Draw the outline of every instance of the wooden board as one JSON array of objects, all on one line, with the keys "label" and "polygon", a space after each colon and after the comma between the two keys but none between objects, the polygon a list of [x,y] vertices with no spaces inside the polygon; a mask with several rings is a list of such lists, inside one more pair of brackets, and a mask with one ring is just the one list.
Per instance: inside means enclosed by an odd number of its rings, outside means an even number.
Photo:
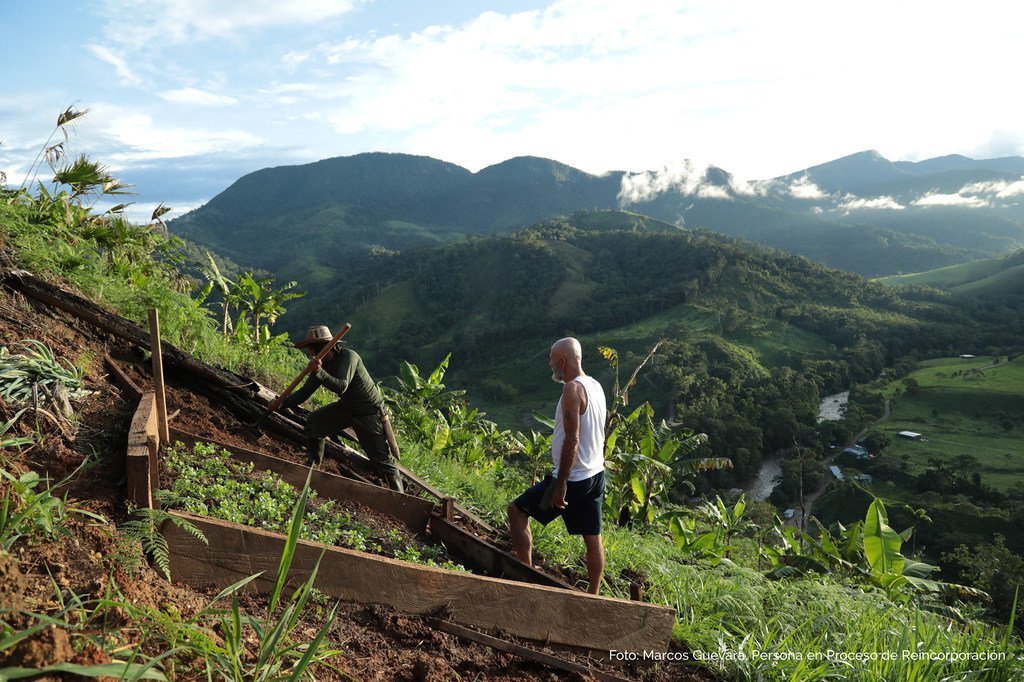
[{"label": "wooden board", "polygon": [[576,588],[546,573],[528,565],[499,548],[476,537],[441,517],[433,516],[430,520],[430,531],[432,536],[443,543],[450,551],[466,561],[469,567],[486,572],[491,576],[572,590]]},{"label": "wooden board", "polygon": [[[383,604],[408,613],[421,614],[445,612],[449,621],[476,628],[501,631],[516,637],[601,651],[616,650],[666,650],[676,613],[671,608],[462,573],[302,541],[298,544],[288,580],[294,588],[307,577],[324,551],[315,587],[327,594],[346,601]],[[284,536],[223,521],[174,512],[204,532],[209,544],[204,545],[168,520],[161,529],[170,547],[171,572],[174,579],[196,587],[224,588],[245,577],[262,572],[263,577],[250,584],[257,590],[269,591],[286,541]]]},{"label": "wooden board", "polygon": [[[323,472],[315,471],[311,479],[311,487],[320,497],[352,501],[396,518],[416,534],[424,534],[434,505],[429,501],[370,484]],[[190,446],[198,442],[212,442],[230,452],[235,459],[253,463],[258,471],[268,470],[280,475],[282,479],[300,489],[304,485],[308,471],[308,467],[252,450],[216,442],[176,428],[171,428],[171,438]]]},{"label": "wooden board", "polygon": [[143,393],[129,428],[127,451],[127,499],[138,508],[154,508],[154,492],[158,487],[158,469],[155,452],[150,443],[150,437],[155,438],[157,434],[156,407],[155,394],[151,391]]},{"label": "wooden board", "polygon": [[594,679],[604,682],[630,682],[625,678],[598,670],[554,656],[550,654],[532,649],[445,621],[437,619],[430,619],[430,624],[435,628],[464,639],[474,642],[558,669],[581,675],[585,679]]}]

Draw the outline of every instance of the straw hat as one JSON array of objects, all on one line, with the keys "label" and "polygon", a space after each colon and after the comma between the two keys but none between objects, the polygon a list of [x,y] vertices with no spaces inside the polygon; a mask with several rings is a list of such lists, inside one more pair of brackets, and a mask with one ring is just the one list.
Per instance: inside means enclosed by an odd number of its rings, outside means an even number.
[{"label": "straw hat", "polygon": [[333,337],[331,330],[326,325],[317,325],[309,328],[305,339],[295,344],[297,348],[303,348],[307,346],[325,344],[330,342]]}]

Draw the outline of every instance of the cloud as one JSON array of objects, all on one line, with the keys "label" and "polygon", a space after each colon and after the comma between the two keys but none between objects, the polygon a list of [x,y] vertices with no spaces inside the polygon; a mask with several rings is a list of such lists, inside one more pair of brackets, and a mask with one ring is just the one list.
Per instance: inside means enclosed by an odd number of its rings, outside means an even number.
[{"label": "cloud", "polygon": [[994,181],[980,182],[969,184],[960,189],[958,193],[962,195],[970,195],[987,194],[992,195],[997,198],[1007,198],[1024,194],[1024,176],[1021,179],[1013,182],[1005,181]]},{"label": "cloud", "polygon": [[817,186],[809,177],[805,175],[792,182],[787,189],[793,198],[808,200],[823,199],[829,196]]},{"label": "cloud", "polygon": [[181,158],[213,154],[228,154],[239,156],[263,145],[263,140],[251,132],[236,129],[175,127],[155,122],[150,115],[99,104],[93,111],[101,126],[100,134],[106,137],[109,150],[101,158],[115,170],[149,160]]},{"label": "cloud", "polygon": [[138,86],[142,85],[143,81],[128,64],[128,60],[121,54],[107,46],[95,44],[90,44],[85,47],[98,58],[114,67],[117,74],[123,85]]},{"label": "cloud", "polygon": [[659,195],[668,192],[675,192],[683,195],[714,199],[732,199],[731,195],[725,187],[709,183],[707,177],[710,166],[697,164],[689,159],[666,165],[661,170],[638,173],[625,173],[622,178],[618,198],[621,205],[627,205],[651,201]]},{"label": "cloud", "polygon": [[846,194],[837,205],[837,210],[848,212],[855,210],[863,210],[867,209],[878,210],[901,210],[906,208],[892,197],[887,195],[873,198],[864,198],[858,197],[852,194]]},{"label": "cloud", "polygon": [[231,38],[248,31],[297,25],[312,25],[347,14],[362,4],[362,0],[291,0],[284,2],[277,0],[187,0],[105,0],[100,11],[106,21],[106,37],[113,42],[136,49],[159,44],[177,44],[220,38]]},{"label": "cloud", "polygon": [[911,202],[912,205],[922,207],[947,206],[960,206],[972,208],[989,206],[990,202],[979,197],[973,196],[966,196],[959,194],[951,194],[929,193]]},{"label": "cloud", "polygon": [[190,104],[200,106],[214,106],[233,105],[238,103],[237,99],[231,96],[214,94],[191,87],[186,87],[159,93],[159,97],[167,101],[178,104]]}]

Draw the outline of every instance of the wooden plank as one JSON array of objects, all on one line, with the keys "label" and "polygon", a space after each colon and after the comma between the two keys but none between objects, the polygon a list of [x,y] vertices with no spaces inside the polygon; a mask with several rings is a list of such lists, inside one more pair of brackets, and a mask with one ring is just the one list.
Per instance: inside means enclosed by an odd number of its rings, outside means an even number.
[{"label": "wooden plank", "polygon": [[[493,537],[499,537],[505,534],[456,503],[453,510],[466,521]],[[416,474],[407,469],[399,464],[396,465],[403,475],[440,502],[449,496],[437,489]]]},{"label": "wooden plank", "polygon": [[147,457],[149,466],[151,499],[151,508],[157,508],[156,493],[159,489],[159,440],[156,435],[150,434],[147,438]]},{"label": "wooden plank", "polygon": [[104,360],[107,367],[110,371],[110,375],[119,386],[128,393],[131,400],[136,401],[142,398],[143,391],[124,371],[109,355],[105,355]]},{"label": "wooden plank", "polygon": [[158,434],[161,442],[165,443],[169,441],[163,368],[158,309],[152,308],[149,312],[150,336],[150,345],[152,360],[152,370],[158,426]]},{"label": "wooden plank", "polygon": [[[296,586],[307,577],[323,552],[315,587],[331,596],[360,603],[380,603],[408,613],[423,614],[443,609],[453,622],[490,631],[499,631],[521,638],[598,650],[666,651],[676,614],[671,608],[445,570],[300,540],[289,575],[290,584]],[[170,547],[171,572],[175,579],[196,587],[226,587],[244,577],[259,573],[265,576],[249,584],[256,590],[270,591],[285,543],[285,536],[218,520],[173,512],[192,523],[205,534],[209,544],[205,546],[169,520],[160,528]]]},{"label": "wooden plank", "polygon": [[[434,505],[429,501],[370,484],[315,470],[311,479],[311,487],[320,497],[353,501],[397,519],[415,533],[424,534]],[[247,462],[252,462],[259,471],[268,470],[280,475],[283,479],[299,489],[304,485],[308,471],[308,467],[252,450],[213,441],[173,427],[170,431],[172,439],[190,446],[198,442],[212,442],[230,452],[234,458]]]},{"label": "wooden plank", "polygon": [[471,568],[481,570],[494,577],[516,580],[574,591],[576,588],[536,568],[530,566],[493,545],[467,532],[461,528],[439,516],[432,516],[429,525],[431,535],[442,543],[455,554],[466,560]]},{"label": "wooden plank", "polygon": [[156,405],[154,392],[146,390],[141,398],[130,425],[128,441],[129,446],[145,446],[148,436],[157,434],[156,425]]},{"label": "wooden plank", "polygon": [[126,460],[127,488],[127,499],[138,508],[153,508],[153,499],[148,450],[143,446],[132,446],[128,448]]},{"label": "wooden plank", "polygon": [[144,392],[129,427],[127,453],[127,499],[140,508],[152,508],[154,504],[153,491],[158,487],[158,474],[155,468],[155,456],[151,456],[150,439],[157,437],[156,409],[154,392]]},{"label": "wooden plank", "polygon": [[553,668],[582,675],[586,679],[595,679],[604,682],[630,682],[627,679],[573,662],[539,651],[525,647],[446,621],[438,619],[429,619],[430,626],[461,638],[521,657]]}]

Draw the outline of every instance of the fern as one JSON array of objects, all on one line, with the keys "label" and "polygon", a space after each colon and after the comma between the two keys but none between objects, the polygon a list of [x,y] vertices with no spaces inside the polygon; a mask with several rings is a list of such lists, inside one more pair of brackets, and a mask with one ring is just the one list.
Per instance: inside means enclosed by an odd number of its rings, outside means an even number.
[{"label": "fern", "polygon": [[164,521],[170,521],[183,530],[205,544],[209,543],[202,532],[187,520],[174,516],[162,509],[140,508],[134,512],[140,518],[129,521],[122,525],[121,529],[126,539],[140,542],[144,551],[152,560],[164,575],[169,582],[171,580],[169,560],[169,548],[166,540],[159,530]]}]

